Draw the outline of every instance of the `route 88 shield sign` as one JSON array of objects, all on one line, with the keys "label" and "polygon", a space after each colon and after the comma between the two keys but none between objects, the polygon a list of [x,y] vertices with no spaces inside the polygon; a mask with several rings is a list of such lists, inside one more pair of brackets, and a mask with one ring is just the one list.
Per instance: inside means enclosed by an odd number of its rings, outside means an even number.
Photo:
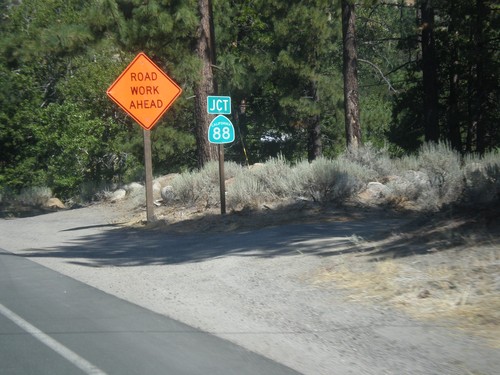
[{"label": "route 88 shield sign", "polygon": [[212,121],[209,127],[208,132],[208,139],[210,143],[219,144],[232,143],[235,139],[235,134],[234,127],[230,120],[226,117],[222,115],[219,115]]}]

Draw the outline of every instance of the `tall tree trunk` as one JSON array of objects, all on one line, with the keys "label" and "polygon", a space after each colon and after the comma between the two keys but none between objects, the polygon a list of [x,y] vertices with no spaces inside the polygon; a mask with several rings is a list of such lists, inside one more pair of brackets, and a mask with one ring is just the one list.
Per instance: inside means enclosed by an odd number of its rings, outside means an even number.
[{"label": "tall tree trunk", "polygon": [[488,83],[485,80],[485,69],[484,57],[485,53],[484,28],[484,24],[487,12],[484,0],[475,0],[476,18],[474,28],[473,41],[473,45],[475,61],[474,65],[475,69],[475,75],[474,79],[475,93],[473,101],[473,121],[476,132],[476,151],[480,154],[484,154],[486,147],[486,134],[485,113],[487,110],[487,87]]},{"label": "tall tree trunk", "polygon": [[342,14],[343,50],[343,68],[344,90],[344,106],[345,118],[346,140],[348,148],[357,148],[362,144],[359,103],[359,93],[357,71],[357,51],[355,21],[355,6],[353,0],[341,0]]},{"label": "tall tree trunk", "polygon": [[212,4],[211,0],[198,0],[198,7],[200,18],[200,23],[197,34],[196,54],[200,58],[201,64],[200,77],[194,88],[195,102],[196,134],[197,150],[197,161],[200,168],[207,162],[211,160],[216,160],[218,156],[217,148],[210,144],[208,140],[208,130],[211,119],[207,112],[207,95],[216,95],[217,89],[214,77],[213,68],[216,58],[214,28],[213,23]]},{"label": "tall tree trunk", "polygon": [[451,18],[449,33],[451,36],[452,43],[450,47],[451,51],[451,59],[449,71],[449,86],[448,109],[447,121],[448,123],[448,133],[451,146],[456,150],[462,152],[462,142],[460,124],[460,114],[458,101],[459,99],[459,76],[458,69],[459,65],[458,48],[454,35],[456,31],[455,26],[457,19],[457,15],[455,11],[456,6],[452,4],[449,10]]},{"label": "tall tree trunk", "polygon": [[450,68],[449,86],[448,109],[448,123],[449,137],[452,148],[458,151],[462,151],[462,143],[461,134],[458,102],[459,80],[457,69],[458,61],[457,62],[458,57],[454,56]]},{"label": "tall tree trunk", "polygon": [[[322,154],[322,147],[321,130],[320,115],[315,115],[310,118],[309,122],[308,149],[308,160],[312,161],[321,156]],[[316,105],[319,101],[319,95],[316,81],[311,81],[311,95]]]},{"label": "tall tree trunk", "polygon": [[422,51],[423,84],[424,122],[425,140],[437,142],[439,138],[438,103],[437,65],[437,60],[435,48],[434,27],[434,9],[432,5],[432,0],[422,0],[421,5],[421,23],[422,33],[421,37]]}]

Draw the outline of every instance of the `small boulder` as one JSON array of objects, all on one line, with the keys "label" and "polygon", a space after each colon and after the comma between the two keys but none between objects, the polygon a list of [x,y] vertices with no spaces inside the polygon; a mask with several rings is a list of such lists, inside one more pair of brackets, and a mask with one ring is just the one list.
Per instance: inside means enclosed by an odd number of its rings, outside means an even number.
[{"label": "small boulder", "polygon": [[367,186],[367,191],[369,191],[371,196],[375,199],[384,199],[388,198],[391,194],[392,193],[390,188],[383,184],[379,182],[369,182]]},{"label": "small boulder", "polygon": [[125,186],[124,188],[127,192],[128,198],[133,200],[139,197],[144,197],[145,195],[145,187],[138,183],[134,182]]},{"label": "small boulder", "polygon": [[121,200],[125,199],[126,195],[126,190],[124,189],[118,189],[112,193],[110,198],[110,202],[114,203]]},{"label": "small boulder", "polygon": [[431,295],[430,291],[426,289],[421,291],[420,291],[418,295],[416,296],[421,299],[429,298]]},{"label": "small boulder", "polygon": [[51,209],[66,209],[66,206],[57,198],[50,198],[42,205],[46,208]]},{"label": "small boulder", "polygon": [[159,183],[161,187],[162,188],[166,186],[172,185],[172,181],[180,174],[177,173],[173,173],[158,177],[153,180],[153,184]]},{"label": "small boulder", "polygon": [[361,192],[358,196],[358,198],[362,203],[370,205],[376,205],[385,203],[389,200],[392,195],[392,190],[385,185],[379,182],[371,182],[367,184],[367,188]]},{"label": "small boulder", "polygon": [[135,192],[140,191],[144,188],[143,185],[142,185],[138,183],[134,182],[125,186],[125,190],[130,193],[134,193]]},{"label": "small boulder", "polygon": [[252,165],[249,168],[250,170],[254,170],[259,169],[265,166],[265,164],[261,163],[256,163]]}]

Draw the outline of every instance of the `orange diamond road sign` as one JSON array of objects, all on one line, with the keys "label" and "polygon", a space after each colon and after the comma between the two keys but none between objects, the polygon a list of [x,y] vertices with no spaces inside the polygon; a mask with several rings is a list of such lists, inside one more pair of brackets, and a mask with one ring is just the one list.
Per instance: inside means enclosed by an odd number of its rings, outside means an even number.
[{"label": "orange diamond road sign", "polygon": [[107,95],[138,123],[146,130],[150,130],[179,96],[183,90],[148,57],[141,51],[127,67],[110,87],[107,91]]}]

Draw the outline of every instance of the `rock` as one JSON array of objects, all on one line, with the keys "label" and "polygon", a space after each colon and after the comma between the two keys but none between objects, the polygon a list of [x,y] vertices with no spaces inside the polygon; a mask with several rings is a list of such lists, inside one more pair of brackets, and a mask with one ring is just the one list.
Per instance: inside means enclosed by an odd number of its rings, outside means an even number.
[{"label": "rock", "polygon": [[426,290],[423,290],[416,296],[421,299],[429,298],[431,294],[429,291],[430,290],[424,289]]},{"label": "rock", "polygon": [[124,189],[118,189],[111,194],[110,199],[111,202],[114,203],[121,200],[125,199],[126,195],[126,190]]},{"label": "rock", "polygon": [[389,200],[392,195],[392,190],[385,185],[379,182],[371,182],[367,184],[367,188],[358,195],[358,199],[365,204],[371,205],[375,204],[381,204],[385,203]]},{"label": "rock", "polygon": [[143,185],[142,185],[138,183],[134,182],[125,186],[125,190],[130,193],[134,193],[143,189],[144,188]]},{"label": "rock", "polygon": [[161,187],[162,188],[166,186],[172,185],[172,181],[180,174],[177,173],[173,173],[158,177],[153,180],[153,184],[159,183]]},{"label": "rock", "polygon": [[134,182],[125,186],[124,188],[128,194],[130,200],[131,199],[135,199],[142,196],[145,196],[145,187],[138,183]]},{"label": "rock", "polygon": [[251,170],[255,170],[263,167],[266,164],[260,163],[256,163],[252,165],[248,168]]},{"label": "rock", "polygon": [[44,204],[43,206],[46,208],[53,209],[66,209],[66,206],[57,198],[49,198]]},{"label": "rock", "polygon": [[381,183],[377,182],[371,182],[367,185],[367,189],[371,195],[374,199],[385,199],[391,195],[392,193],[391,189],[385,185]]}]

